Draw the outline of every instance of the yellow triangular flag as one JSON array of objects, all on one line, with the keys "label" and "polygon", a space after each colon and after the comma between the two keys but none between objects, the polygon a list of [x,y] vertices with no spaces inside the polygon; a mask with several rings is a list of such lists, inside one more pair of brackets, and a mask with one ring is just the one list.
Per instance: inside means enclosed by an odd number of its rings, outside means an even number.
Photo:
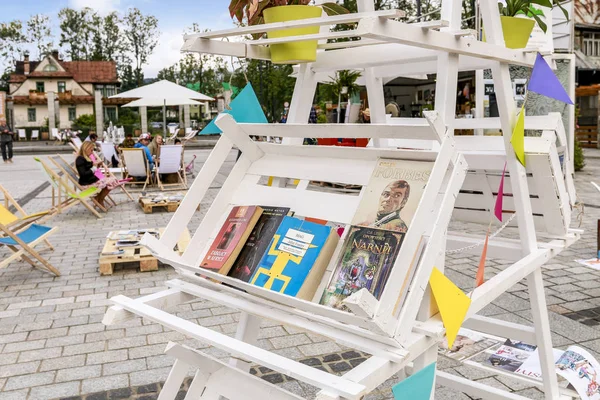
[{"label": "yellow triangular flag", "polygon": [[451,281],[439,270],[434,268],[429,281],[435,300],[440,311],[442,321],[446,330],[448,348],[452,348],[458,332],[463,322],[472,300],[467,296]]},{"label": "yellow triangular flag", "polygon": [[521,109],[511,137],[511,143],[515,152],[517,158],[524,167],[526,165],[524,147],[524,117],[525,115],[524,104]]}]

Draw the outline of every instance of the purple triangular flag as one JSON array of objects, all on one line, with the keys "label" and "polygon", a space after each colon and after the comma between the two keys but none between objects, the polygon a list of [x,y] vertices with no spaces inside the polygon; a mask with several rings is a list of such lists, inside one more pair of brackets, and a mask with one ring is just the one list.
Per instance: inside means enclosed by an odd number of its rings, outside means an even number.
[{"label": "purple triangular flag", "polygon": [[528,86],[528,90],[557,100],[572,105],[574,104],[558,79],[550,67],[538,52]]}]

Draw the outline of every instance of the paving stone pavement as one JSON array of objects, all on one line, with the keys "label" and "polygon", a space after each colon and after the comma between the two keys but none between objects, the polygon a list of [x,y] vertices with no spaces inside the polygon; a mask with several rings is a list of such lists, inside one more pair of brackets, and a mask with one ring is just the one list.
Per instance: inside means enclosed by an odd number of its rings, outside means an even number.
[{"label": "paving stone pavement", "polygon": [[[48,258],[63,273],[59,279],[17,262],[0,271],[0,400],[17,399],[40,400],[62,398],[108,399],[127,398],[154,399],[173,362],[171,358],[163,354],[167,341],[174,340],[225,360],[225,353],[141,318],[107,327],[100,323],[112,296],[122,294],[135,297],[163,290],[163,282],[176,276],[172,268],[162,265],[158,271],[141,273],[131,266],[117,267],[113,276],[98,276],[98,258],[107,232],[118,229],[164,227],[172,215],[163,211],[145,215],[135,202],[127,202],[125,196],[117,193],[116,200],[123,203],[98,220],[78,205],[46,223],[60,229],[51,239],[56,251],[47,254]],[[578,194],[585,207],[580,226],[587,231],[580,241],[547,264],[543,270],[554,347],[561,348],[576,343],[597,356],[600,352],[600,272],[578,265],[574,259],[594,257],[596,250],[596,225],[600,215],[600,194],[588,183],[600,175],[600,152],[588,151],[595,158],[588,158],[586,168],[575,176]],[[364,359],[364,355],[311,333],[263,320],[258,346],[317,367],[340,373]],[[177,315],[230,336],[234,334],[239,315],[236,311],[207,301],[198,301],[177,307]],[[30,156],[15,156],[15,164],[0,164],[0,183],[8,189],[18,201],[44,183],[44,178]],[[484,309],[481,314],[511,321],[532,325],[526,284],[521,282]],[[475,369],[441,357],[437,366],[448,372],[484,382],[533,398],[542,398],[541,392],[535,388],[495,374]],[[446,274],[465,291],[472,287],[480,257],[455,254],[447,257]],[[255,365],[253,372],[305,398],[313,398],[317,389]],[[194,231],[235,162],[236,152],[232,152],[189,225],[190,231]],[[51,191],[47,188],[24,206],[29,213],[50,207]],[[366,399],[391,399],[391,387],[397,380],[392,377]],[[469,399],[466,395],[444,388],[437,388],[436,399]],[[507,262],[500,260],[488,260],[486,279],[501,271]],[[196,153],[196,172],[208,156],[209,150],[186,151],[187,162]],[[452,229],[482,234],[481,227],[453,223]],[[516,238],[516,230],[508,227],[501,235]],[[573,227],[580,224],[575,214]]]}]

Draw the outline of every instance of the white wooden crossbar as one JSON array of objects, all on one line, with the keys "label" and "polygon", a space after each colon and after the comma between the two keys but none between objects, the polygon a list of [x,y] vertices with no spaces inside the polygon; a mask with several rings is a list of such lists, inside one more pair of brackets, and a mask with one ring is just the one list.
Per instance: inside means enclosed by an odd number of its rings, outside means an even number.
[{"label": "white wooden crossbar", "polygon": [[281,129],[281,124],[238,124],[245,133],[252,136],[275,136],[293,138],[303,138],[307,137],[320,138],[362,138],[385,139],[409,139],[438,140],[437,135],[432,130],[430,126],[424,118],[403,118],[402,121],[398,121],[394,125],[380,124],[291,124],[286,124],[285,129]]},{"label": "white wooden crossbar", "polygon": [[279,372],[350,399],[357,399],[365,393],[364,386],[311,367],[271,352],[240,341],[223,334],[201,326],[145,304],[141,304],[124,296],[120,295],[110,299],[116,304],[140,316],[225,351],[236,357],[258,363]]},{"label": "white wooden crossbar", "polygon": [[381,10],[362,13],[353,13],[297,20],[256,25],[223,30],[198,33],[184,35],[184,40],[195,39],[199,38],[206,39],[211,39],[235,36],[242,36],[285,29],[301,28],[313,26],[331,26],[337,24],[343,24],[357,22],[364,18],[404,18],[405,12],[401,10]]}]

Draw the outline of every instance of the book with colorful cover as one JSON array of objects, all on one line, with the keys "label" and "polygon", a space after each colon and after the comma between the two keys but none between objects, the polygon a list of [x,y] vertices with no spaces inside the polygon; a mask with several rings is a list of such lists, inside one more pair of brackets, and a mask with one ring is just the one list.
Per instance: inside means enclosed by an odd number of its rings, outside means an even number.
[{"label": "book with colorful cover", "polygon": [[331,276],[329,285],[325,289],[320,301],[321,304],[340,309],[347,309],[343,304],[343,300],[354,293],[365,288],[376,298],[380,298],[397,256],[404,237],[405,233],[355,226],[351,226],[335,265],[335,268]]},{"label": "book with colorful cover", "polygon": [[290,209],[281,207],[260,206],[263,210],[262,214],[237,258],[231,268],[228,275],[246,282],[248,282],[254,273],[260,260],[268,249],[269,245],[281,222],[285,216],[290,214]]},{"label": "book with colorful cover", "polygon": [[387,159],[379,159],[366,188],[352,221],[352,225],[364,226],[406,233],[419,204],[433,167],[433,162]]},{"label": "book with colorful cover", "polygon": [[261,207],[255,206],[234,206],[221,228],[203,260],[200,264],[200,267],[227,275],[229,271],[261,215],[263,211]]},{"label": "book with colorful cover", "polygon": [[279,226],[271,241],[268,249],[260,261],[250,281],[251,284],[306,300],[312,300],[337,244],[339,239],[338,235],[331,227],[302,220],[297,218],[286,216]]}]

